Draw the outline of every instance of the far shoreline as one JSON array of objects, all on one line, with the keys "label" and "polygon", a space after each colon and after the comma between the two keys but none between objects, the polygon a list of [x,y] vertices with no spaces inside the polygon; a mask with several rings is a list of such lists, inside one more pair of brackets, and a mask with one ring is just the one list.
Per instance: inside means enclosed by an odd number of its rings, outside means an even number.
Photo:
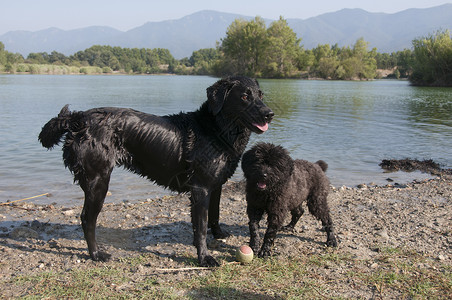
[{"label": "far shoreline", "polygon": [[[189,74],[169,72],[167,68],[161,68],[161,72],[147,73],[139,73],[131,71],[127,72],[123,70],[114,71],[110,68],[103,68],[95,66],[77,66],[57,64],[36,64],[20,63],[15,67],[14,71],[0,71],[0,75],[98,75],[113,76],[124,75],[129,76],[133,75],[152,76],[202,76],[219,77],[212,74]],[[391,76],[393,69],[377,69],[377,77],[372,79],[368,78],[335,79],[331,78],[323,78],[315,76],[310,76],[309,72],[301,72],[288,77],[255,77],[258,79],[278,79],[301,80],[339,81],[349,81],[353,82],[362,81],[389,80],[396,80],[407,81],[409,78],[398,78]]]},{"label": "far shoreline", "polygon": [[[13,73],[0,71],[0,75],[9,75],[13,76],[16,75],[20,76],[29,75],[36,76],[34,75],[53,76],[195,76],[212,77],[219,78],[214,75],[204,74],[206,75],[192,74],[187,74],[165,73],[129,73],[120,71],[116,71],[112,73],[87,73],[89,74],[75,72],[71,73],[43,73],[21,72],[15,72]],[[408,78],[394,78],[386,77],[371,79],[354,79],[348,80],[330,79],[326,79],[318,77],[296,77],[278,78],[260,77],[256,77],[256,79],[287,80],[319,81],[333,81],[356,82],[364,82],[384,80],[397,81],[408,81]]]}]

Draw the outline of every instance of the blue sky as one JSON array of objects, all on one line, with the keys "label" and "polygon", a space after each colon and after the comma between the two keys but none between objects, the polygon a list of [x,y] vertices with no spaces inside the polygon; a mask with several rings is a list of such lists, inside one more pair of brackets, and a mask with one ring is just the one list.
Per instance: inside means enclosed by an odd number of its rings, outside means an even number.
[{"label": "blue sky", "polygon": [[426,8],[452,2],[441,0],[353,0],[342,1],[338,0],[316,0],[312,1],[294,0],[224,0],[220,1],[208,0],[161,0],[157,1],[149,0],[78,0],[74,1],[60,0],[0,0],[1,11],[0,16],[0,34],[14,30],[22,30],[35,31],[51,27],[55,27],[66,30],[81,28],[94,25],[109,26],[124,31],[140,26],[149,21],[160,21],[180,18],[198,11],[206,9],[240,14],[250,16],[259,16],[271,19],[278,19],[280,15],[286,18],[298,18],[305,19],[325,13],[332,12],[345,8],[361,8],[370,12],[394,13],[410,8]]}]

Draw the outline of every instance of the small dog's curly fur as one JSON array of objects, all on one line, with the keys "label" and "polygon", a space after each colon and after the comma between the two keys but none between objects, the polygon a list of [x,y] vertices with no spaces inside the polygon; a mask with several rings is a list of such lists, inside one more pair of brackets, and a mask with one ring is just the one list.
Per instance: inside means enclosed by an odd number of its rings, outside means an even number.
[{"label": "small dog's curly fur", "polygon": [[[303,202],[307,202],[310,213],[320,220],[325,229],[327,236],[327,245],[336,247],[337,243],[327,201],[329,186],[329,181],[325,174],[327,164],[320,160],[314,164],[304,160],[293,160],[285,148],[268,143],[259,143],[243,154],[242,167],[246,181],[247,214],[249,218],[250,240],[250,246],[259,257],[266,257],[271,255],[271,250],[278,231],[282,229],[293,231],[297,222],[304,212]],[[268,227],[264,237],[263,244],[260,248],[259,223],[265,211],[268,215]],[[283,228],[282,226],[286,215],[290,210],[292,217],[291,222]]]}]

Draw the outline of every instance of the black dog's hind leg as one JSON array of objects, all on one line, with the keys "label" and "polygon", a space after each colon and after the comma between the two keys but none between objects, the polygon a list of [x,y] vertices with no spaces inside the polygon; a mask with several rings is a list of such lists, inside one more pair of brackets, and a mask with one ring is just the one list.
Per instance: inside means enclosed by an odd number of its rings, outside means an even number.
[{"label": "black dog's hind leg", "polygon": [[98,174],[89,179],[84,178],[80,180],[80,187],[84,190],[85,196],[84,206],[81,215],[82,227],[84,232],[84,236],[87,243],[90,256],[94,261],[106,261],[110,259],[111,255],[105,252],[99,250],[95,235],[97,218],[102,208],[106,194],[108,189],[111,171],[104,175],[100,175]]},{"label": "black dog's hind leg", "polygon": [[207,267],[212,267],[219,266],[218,262],[210,255],[207,248],[207,244],[206,240],[207,236],[207,230],[208,212],[209,204],[211,193],[207,188],[192,188],[191,193],[191,211],[192,221],[194,236],[194,245],[196,246],[198,255],[198,259],[200,266]]},{"label": "black dog's hind leg", "polygon": [[247,212],[249,220],[250,239],[249,246],[252,248],[253,252],[257,254],[260,248],[259,224],[259,223],[264,213],[264,209],[255,208],[248,206],[247,208]]},{"label": "black dog's hind leg", "polygon": [[308,197],[308,206],[310,213],[322,222],[322,225],[326,232],[327,236],[327,241],[326,243],[328,247],[337,247],[337,241],[334,233],[334,229],[327,202],[327,195],[321,195],[314,197]]},{"label": "black dog's hind leg", "polygon": [[213,235],[215,239],[223,239],[229,237],[230,235],[229,233],[221,229],[220,225],[219,224],[219,210],[221,194],[221,187],[214,190],[213,191],[210,198],[208,214],[208,227],[210,228]]},{"label": "black dog's hind leg", "polygon": [[300,218],[304,213],[304,210],[301,204],[299,207],[297,207],[291,211],[292,219],[291,217],[291,222],[287,225],[283,227],[283,230],[293,232],[294,230],[295,225],[296,225]]}]

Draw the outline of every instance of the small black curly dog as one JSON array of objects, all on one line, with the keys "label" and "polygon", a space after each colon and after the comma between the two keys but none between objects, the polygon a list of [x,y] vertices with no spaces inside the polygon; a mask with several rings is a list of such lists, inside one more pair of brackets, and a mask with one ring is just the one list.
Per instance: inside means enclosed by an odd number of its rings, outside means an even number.
[{"label": "small black curly dog", "polygon": [[132,109],[107,107],[91,109],[86,111],[69,111],[66,105],[56,117],[51,119],[42,129],[39,139],[43,146],[50,149],[64,140],[63,151],[63,159],[65,164],[74,175],[74,180],[78,181],[85,194],[84,206],[81,215],[82,225],[90,256],[94,261],[107,261],[111,255],[100,250],[95,237],[96,221],[101,210],[107,192],[112,171],[115,166],[122,166],[163,186],[179,192],[190,192],[192,220],[195,244],[198,254],[198,261],[201,266],[218,266],[217,261],[209,254],[206,243],[207,227],[211,228],[212,234],[217,238],[226,236],[219,226],[219,206],[222,185],[232,176],[247,145],[251,132],[259,134],[265,132],[274,114],[263,102],[263,94],[256,79],[236,76],[219,80],[207,89],[207,99],[197,111],[163,116],[158,116],[137,111]]},{"label": "small black curly dog", "polygon": [[[325,174],[328,165],[321,160],[314,164],[304,160],[293,160],[285,148],[268,143],[258,143],[244,154],[242,160],[242,167],[246,181],[247,214],[249,218],[250,240],[250,246],[259,257],[266,257],[271,255],[271,250],[278,231],[282,229],[292,231],[304,211],[302,202],[306,202],[310,213],[320,220],[327,233],[327,245],[336,247],[337,243],[327,201],[329,186],[329,181]],[[268,215],[268,226],[262,247],[260,249],[259,223],[265,211]],[[289,210],[292,215],[291,222],[283,228],[283,222]]]}]

